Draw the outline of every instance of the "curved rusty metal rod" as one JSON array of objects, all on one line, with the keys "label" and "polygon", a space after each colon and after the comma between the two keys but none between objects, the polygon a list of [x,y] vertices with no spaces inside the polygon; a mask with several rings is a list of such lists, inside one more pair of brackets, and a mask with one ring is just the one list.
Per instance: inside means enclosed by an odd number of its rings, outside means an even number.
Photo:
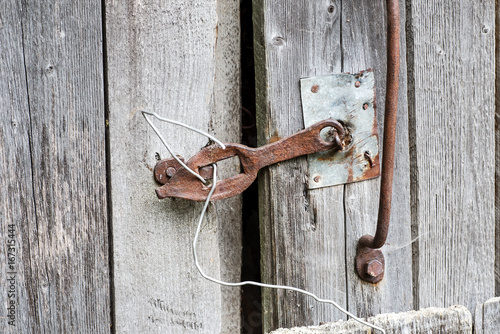
[{"label": "curved rusty metal rod", "polygon": [[356,268],[360,277],[365,280],[374,283],[379,281],[383,278],[384,264],[383,254],[377,249],[382,247],[385,243],[388,233],[391,209],[393,178],[396,125],[398,98],[400,58],[400,25],[399,0],[387,0],[386,4],[387,10],[387,71],[386,94],[384,122],[383,154],[382,161],[382,171],[377,230],[375,236],[365,235],[359,239],[358,245],[356,263]]}]

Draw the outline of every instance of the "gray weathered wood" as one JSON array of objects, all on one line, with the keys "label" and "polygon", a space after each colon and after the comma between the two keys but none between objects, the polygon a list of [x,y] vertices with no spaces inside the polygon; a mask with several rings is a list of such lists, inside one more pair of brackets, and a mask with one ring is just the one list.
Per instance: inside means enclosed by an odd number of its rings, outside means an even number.
[{"label": "gray weathered wood", "polygon": [[494,50],[495,4],[493,0],[483,1],[415,1],[409,1],[408,27],[409,43],[408,52],[410,69],[408,94],[411,119],[410,136],[412,144],[412,225],[415,241],[414,284],[414,307],[445,307],[455,304],[461,304],[471,309],[478,303],[494,295],[494,237],[495,233],[494,206],[495,191],[494,186],[494,93],[495,72]]},{"label": "gray weathered wood", "polygon": [[[23,47],[21,17],[21,3],[8,1],[0,3],[0,19],[2,23],[0,30],[0,85],[0,103],[2,107],[2,117],[0,117],[0,181],[0,245],[0,285],[2,289],[0,296],[0,330],[4,333],[17,333],[24,328],[31,328],[33,332],[40,331],[41,325],[37,316],[37,306],[34,302],[34,297],[38,289],[37,285],[32,287],[32,276],[30,262],[30,235],[32,240],[36,237],[36,224],[32,180],[32,170],[30,150],[30,117],[23,56]],[[15,249],[9,252],[15,257],[11,268],[8,262],[8,246],[14,239]],[[12,300],[14,304],[14,318],[8,318],[8,308]],[[14,288],[11,289],[11,282],[6,280],[11,276],[10,272],[16,272],[15,277]],[[14,238],[9,237],[8,228],[10,224],[14,225]],[[14,319],[13,327],[7,323]],[[9,290],[14,290],[14,295],[10,294]]]},{"label": "gray weathered wood", "polygon": [[[261,270],[263,282],[289,285],[305,289],[325,298],[332,299],[346,308],[346,290],[343,190],[343,186],[318,189],[309,192],[307,185],[307,163],[303,157],[272,166],[259,175],[259,193],[262,266]],[[269,1],[255,0],[254,5],[254,42],[256,66],[257,121],[259,146],[302,130],[303,124],[299,85],[299,78],[341,72],[340,17],[341,1]],[[320,304],[309,298],[297,293],[263,289],[263,325],[266,332],[275,328],[318,323],[344,317],[333,307]]]},{"label": "gray weathered wood", "polygon": [[[500,124],[500,83],[497,78],[500,78],[500,46],[500,29],[495,29],[495,75],[496,78],[495,83],[495,117],[496,124],[495,131],[495,195],[496,193],[495,202],[495,212],[496,232],[495,243],[496,247],[495,256],[495,295],[500,297],[500,127],[497,125]],[[495,1],[496,8],[496,24],[500,22],[500,1]]]},{"label": "gray weathered wood", "polygon": [[[0,184],[0,223],[2,227],[1,286],[6,288],[6,261],[5,256],[7,232],[6,225],[15,224],[16,256],[16,327],[8,326],[6,319],[2,319],[0,329],[1,333],[63,333],[82,332],[105,333],[110,331],[110,309],[105,161],[104,105],[101,7],[90,4],[75,3],[68,1],[34,1],[12,2],[1,3],[0,34],[1,72],[0,95],[3,113],[0,124],[0,145],[2,173]],[[6,289],[0,295],[1,304],[6,306]],[[0,316],[4,317],[6,309],[2,307]]]},{"label": "gray weathered wood", "polygon": [[[260,189],[263,281],[297,286],[331,299],[363,316],[382,312],[407,310],[412,308],[410,226],[407,217],[409,209],[409,184],[407,115],[404,96],[406,76],[403,47],[400,111],[395,184],[396,193],[392,225],[386,252],[388,269],[384,282],[377,286],[361,282],[353,270],[356,242],[361,235],[375,232],[378,199],[378,179],[345,186],[332,187],[308,191],[306,183],[307,166],[303,158],[273,166],[261,174]],[[385,12],[384,1],[355,3],[349,1],[293,2],[267,2],[255,1],[255,11],[257,92],[259,119],[260,144],[288,135],[302,128],[302,114],[298,82],[300,78],[344,71],[357,72],[373,66],[376,70],[379,122],[382,129],[385,71]],[[342,319],[342,315],[330,306],[321,305],[301,295],[263,290],[264,330]]]},{"label": "gray weathered wood", "polygon": [[500,329],[500,297],[496,297],[491,299],[484,303],[476,306],[474,322],[474,332],[477,334],[493,334],[497,333]]},{"label": "gray weathered wood", "polygon": [[[360,280],[354,268],[354,261],[357,243],[360,237],[366,234],[375,235],[378,211],[380,178],[346,185],[345,198],[346,224],[346,252],[348,309],[359,316],[366,317],[378,314],[411,310],[413,305],[412,295],[411,232],[409,216],[410,208],[409,155],[407,93],[405,33],[405,1],[400,1],[401,56],[395,164],[393,187],[393,200],[389,233],[386,245],[382,248],[386,263],[383,282],[375,285]],[[386,9],[384,0],[375,1],[343,1],[342,26],[343,71],[354,73],[367,68],[373,68],[375,73],[380,149],[382,153],[383,122],[385,103],[386,61]]]},{"label": "gray weathered wood", "polygon": [[[395,314],[383,314],[367,319],[367,321],[385,329],[387,334],[405,334],[422,333],[445,334],[451,333],[458,334],[472,334],[472,317],[468,309],[463,306],[454,306],[445,309],[441,308],[429,308],[418,311],[413,311]],[[325,334],[330,333],[369,334],[374,333],[374,330],[352,319],[348,321],[340,321],[320,326],[277,330],[269,334]]]},{"label": "gray weathered wood", "polygon": [[[225,142],[238,142],[240,137],[239,66],[239,2],[234,0],[214,1],[187,1],[160,3],[152,1],[128,2],[106,0],[106,25],[109,92],[109,124],[111,155],[111,184],[114,263],[115,327],[118,332],[191,333],[234,333],[239,331],[239,289],[225,289],[202,278],[197,271],[191,253],[191,245],[202,204],[178,199],[157,200],[154,191],[157,186],[151,177],[157,151],[164,159],[169,155],[137,110],[148,110],[210,132]],[[239,279],[241,238],[240,234],[241,206],[239,197],[210,205],[199,247],[200,262],[209,275],[233,281]],[[207,143],[207,139],[182,128],[162,123],[159,127],[176,153],[188,158]],[[231,161],[227,171],[222,170],[219,179],[237,171],[240,165]]]}]

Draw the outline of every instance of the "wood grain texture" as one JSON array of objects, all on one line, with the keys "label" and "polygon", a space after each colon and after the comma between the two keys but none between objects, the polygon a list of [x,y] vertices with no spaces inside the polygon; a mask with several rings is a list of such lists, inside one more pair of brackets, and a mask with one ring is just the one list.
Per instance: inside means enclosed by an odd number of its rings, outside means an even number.
[{"label": "wood grain texture", "polygon": [[[398,110],[396,137],[395,160],[391,217],[389,232],[386,244],[382,249],[386,263],[383,281],[376,285],[360,280],[354,268],[357,244],[360,237],[366,234],[374,235],[376,229],[379,199],[379,190],[380,178],[346,185],[345,198],[346,224],[346,258],[348,307],[350,311],[362,317],[366,317],[384,313],[411,310],[413,305],[411,253],[410,201],[408,119],[406,74],[405,21],[405,1],[400,1],[401,56]],[[384,0],[355,2],[345,0],[342,5],[342,33],[343,71],[355,73],[368,68],[374,68],[377,102],[377,119],[379,127],[379,139],[380,151],[383,155],[382,142],[383,138],[386,78],[386,39],[386,9]]]},{"label": "wood grain texture", "polygon": [[[40,331],[41,326],[38,316],[38,308],[36,302],[37,290],[31,267],[30,240],[36,240],[36,223],[32,181],[32,170],[30,148],[30,118],[23,53],[23,41],[21,19],[21,4],[17,2],[0,2],[0,9],[0,64],[0,103],[2,107],[2,117],[0,117],[0,167],[1,174],[0,187],[0,285],[2,290],[0,294],[0,332],[5,333],[18,333],[24,328],[36,332]],[[14,308],[11,319],[8,316],[12,301]],[[13,225],[12,232],[13,237],[9,237],[9,225]],[[14,281],[9,280],[14,276]],[[13,325],[8,324],[13,320]]]},{"label": "wood grain texture", "polygon": [[[497,79],[495,82],[495,157],[495,220],[496,224],[495,243],[495,295],[500,297],[500,83]],[[500,0],[495,0],[495,19],[495,77],[500,79]]]},{"label": "wood grain texture", "polygon": [[[234,333],[239,331],[239,289],[227,290],[202,278],[197,271],[192,258],[191,245],[202,204],[176,199],[157,200],[154,190],[158,185],[151,179],[156,152],[166,159],[168,153],[137,110],[148,110],[210,132],[225,142],[239,142],[240,135],[239,2],[234,0],[177,2],[158,3],[153,1],[122,2],[106,0],[106,13],[109,96],[109,125],[111,156],[111,175],[115,305],[116,320],[115,327],[117,332],[182,333]],[[211,205],[203,229],[199,246],[200,263],[209,275],[230,280],[239,280],[241,239],[240,235],[241,211],[239,197]],[[207,139],[184,129],[153,120],[177,154],[189,158],[207,143]],[[239,164],[233,161],[222,170],[219,178],[238,172]]]},{"label": "wood grain texture", "polygon": [[[1,331],[16,333],[62,333],[81,332],[106,333],[110,331],[110,309],[105,168],[103,67],[102,58],[102,23],[100,6],[66,1],[2,2],[0,35],[2,70],[1,96],[5,115],[2,119],[1,150],[2,154],[1,209],[2,238],[5,232],[5,224],[15,224],[17,246],[17,327],[9,327],[2,318]],[[6,287],[2,271],[2,287]]]},{"label": "wood grain texture", "polygon": [[482,304],[476,305],[474,328],[474,333],[479,334],[494,334],[499,332],[500,326],[500,297],[496,297],[498,298],[493,298]]},{"label": "wood grain texture", "polygon": [[[343,187],[333,187],[309,191],[307,185],[307,164],[305,156],[271,166],[259,175],[259,193],[261,244],[262,282],[290,285],[307,290],[324,298],[332,299],[346,308],[345,280]],[[253,2],[254,14],[254,40],[256,71],[257,124],[259,146],[302,130],[303,124],[299,85],[299,78],[341,72],[340,25],[341,1],[267,1],[257,0]],[[344,317],[333,307],[319,304],[310,298],[294,292],[263,289],[263,325],[265,333],[275,328],[318,323]]]},{"label": "wood grain texture", "polygon": [[455,304],[461,304],[471,309],[494,294],[494,238],[495,232],[494,209],[494,115],[494,43],[495,1],[434,1],[414,0],[408,2],[409,66],[412,70],[409,80],[409,108],[411,116],[412,166],[412,219],[413,237],[417,240],[415,244],[414,283],[415,287],[414,308],[431,306],[444,307]]},{"label": "wood grain texture", "polygon": [[[263,281],[294,285],[316,293],[325,298],[332,298],[355,313],[365,316],[382,312],[407,310],[412,308],[410,225],[407,218],[409,209],[409,170],[407,116],[406,102],[403,92],[400,102],[395,188],[398,192],[394,199],[393,219],[386,251],[387,263],[387,279],[377,286],[361,282],[354,271],[355,244],[361,235],[375,232],[378,199],[378,180],[357,183],[344,187],[332,187],[308,191],[306,183],[307,165],[300,159],[273,166],[261,175],[260,191],[263,271]],[[256,38],[256,59],[258,99],[259,127],[261,144],[277,137],[282,137],[300,129],[302,124],[298,78],[344,71],[354,73],[374,66],[376,72],[378,120],[382,129],[385,74],[385,12],[384,1],[356,3],[348,1],[324,1],[314,3],[298,2],[284,4],[257,2],[255,26],[254,30],[259,32]],[[290,293],[264,291],[263,298],[264,307],[268,312],[264,320],[266,330],[282,327],[310,324],[344,318],[340,313],[328,306],[319,305],[307,298]],[[402,61],[401,90],[406,91],[405,59]]]},{"label": "wood grain texture", "polygon": [[[367,321],[385,329],[387,334],[403,334],[422,333],[445,334],[451,333],[458,334],[472,334],[472,317],[468,309],[462,306],[454,306],[446,309],[440,308],[431,308],[395,314],[382,314],[367,319]],[[371,334],[378,331],[376,331],[351,319],[348,321],[339,321],[334,323],[306,328],[306,327],[287,329],[282,329],[275,331],[269,334],[331,334],[335,333],[364,334]]]}]

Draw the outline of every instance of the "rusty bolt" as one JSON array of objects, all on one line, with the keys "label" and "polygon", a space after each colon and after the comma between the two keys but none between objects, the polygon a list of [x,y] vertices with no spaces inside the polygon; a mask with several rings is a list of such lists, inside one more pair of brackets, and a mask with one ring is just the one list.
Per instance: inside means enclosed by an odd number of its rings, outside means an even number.
[{"label": "rusty bolt", "polygon": [[383,273],[384,271],[384,267],[382,263],[380,261],[376,260],[372,260],[366,264],[365,270],[366,274],[372,277],[377,277]]},{"label": "rusty bolt", "polygon": [[319,174],[318,176],[315,176],[313,180],[314,180],[314,182],[318,183],[320,179],[320,178]]},{"label": "rusty bolt", "polygon": [[176,170],[174,167],[168,167],[166,170],[166,174],[168,177],[172,177],[175,174]]},{"label": "rusty bolt", "polygon": [[355,83],[355,87],[357,88],[361,86],[361,82],[360,81],[356,81]]},{"label": "rusty bolt", "polygon": [[363,104],[363,109],[366,110],[368,109],[368,103],[364,103],[366,104]]},{"label": "rusty bolt", "polygon": [[319,86],[317,85],[313,85],[311,88],[311,92],[316,93],[318,92],[319,88]]}]

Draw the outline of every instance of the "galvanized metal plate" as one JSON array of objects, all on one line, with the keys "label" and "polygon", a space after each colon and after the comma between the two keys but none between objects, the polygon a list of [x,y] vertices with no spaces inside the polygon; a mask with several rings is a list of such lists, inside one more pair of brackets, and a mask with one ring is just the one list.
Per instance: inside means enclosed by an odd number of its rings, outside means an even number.
[{"label": "galvanized metal plate", "polygon": [[380,171],[376,108],[373,71],[371,69],[357,74],[337,74],[318,77],[304,78],[300,80],[304,122],[306,127],[325,119],[334,119],[342,123],[347,130],[343,152],[329,151],[308,155],[309,173],[309,189],[338,185],[370,179],[380,175]]}]

